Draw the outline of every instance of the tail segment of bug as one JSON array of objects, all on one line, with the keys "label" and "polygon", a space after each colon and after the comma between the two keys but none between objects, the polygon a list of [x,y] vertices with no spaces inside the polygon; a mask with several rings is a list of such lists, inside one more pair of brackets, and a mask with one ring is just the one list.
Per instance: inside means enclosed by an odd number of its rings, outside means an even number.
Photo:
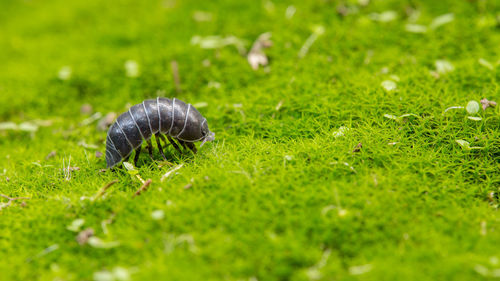
[{"label": "tail segment of bug", "polygon": [[119,116],[109,129],[106,141],[106,157],[107,167],[111,168],[115,166],[123,160],[128,158],[135,149],[136,153],[135,161],[137,161],[137,157],[144,140],[151,144],[150,140],[153,135],[157,136],[156,140],[161,153],[163,154],[160,141],[161,135],[166,135],[171,143],[177,148],[176,140],[183,146],[195,151],[197,151],[193,143],[198,141],[202,141],[201,147],[204,143],[215,139],[215,134],[209,130],[207,121],[193,106],[175,98],[171,99],[158,97],[160,98],[154,99],[146,100],[139,104],[133,106],[126,112]]}]

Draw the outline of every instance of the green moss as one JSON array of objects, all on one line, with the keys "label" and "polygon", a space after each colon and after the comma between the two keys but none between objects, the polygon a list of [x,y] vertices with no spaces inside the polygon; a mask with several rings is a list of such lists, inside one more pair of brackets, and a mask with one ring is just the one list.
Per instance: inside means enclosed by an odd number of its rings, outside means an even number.
[{"label": "green moss", "polygon": [[[336,12],[340,4],[329,1],[294,1],[295,13],[290,19],[284,13],[291,3],[262,1],[5,1],[0,6],[0,121],[50,120],[52,124],[32,134],[20,131],[0,131],[0,193],[13,197],[30,197],[23,205],[19,199],[0,211],[0,280],[92,280],[95,272],[121,267],[129,269],[134,280],[224,280],[474,280],[486,278],[478,265],[493,270],[499,257],[500,118],[499,107],[479,111],[480,121],[468,120],[466,110],[442,111],[451,106],[465,106],[469,100],[487,99],[500,101],[498,66],[500,38],[496,16],[500,6],[496,1],[371,1],[365,8],[356,1],[344,1],[358,12],[342,16]],[[169,167],[160,168],[145,155],[141,156],[138,169],[142,177],[153,181],[148,190],[136,198],[131,197],[141,184],[124,171],[98,172],[106,166],[103,158],[95,158],[95,150],[80,145],[85,142],[103,153],[106,133],[96,129],[96,122],[82,127],[81,122],[90,116],[79,113],[82,104],[91,104],[95,113],[123,112],[128,106],[159,95],[178,98],[191,103],[207,102],[200,110],[216,134],[216,141],[201,148],[197,155],[179,155],[171,148],[167,154],[170,161],[184,167],[161,183],[160,179]],[[270,59],[269,69],[254,71],[233,46],[212,51],[190,44],[192,36],[233,35],[247,42],[247,50],[260,33],[272,32],[273,47],[265,50]],[[120,247],[101,249],[76,243],[76,233],[65,228],[78,218],[86,219],[83,228],[91,227],[103,241],[120,241]],[[421,12],[415,23],[427,26],[440,14],[454,13],[454,21],[419,35],[405,31],[410,7]],[[297,58],[299,50],[318,24],[326,28],[302,59]],[[449,60],[455,70],[435,77],[435,60]],[[390,22],[371,21],[371,14],[394,10],[398,17]],[[124,63],[134,59],[139,65],[140,77],[126,77]],[[177,93],[171,69],[171,61],[178,61],[182,92]],[[100,200],[89,200],[108,182],[119,179]],[[195,10],[212,13],[212,21],[198,23],[193,17]],[[62,167],[71,159],[71,166],[80,167],[66,180]],[[462,139],[483,149],[466,151],[455,140]],[[58,73],[63,66],[72,68],[69,80],[58,79]],[[380,84],[387,79],[396,82],[396,91],[386,91]],[[392,120],[383,114],[398,116],[410,113],[419,116]],[[165,217],[154,221],[151,212],[163,209]],[[333,137],[340,126],[349,127],[344,136]],[[496,67],[492,70],[477,62],[482,57]],[[44,159],[54,149],[58,153],[50,159]],[[363,143],[359,152],[352,152],[358,143]]]}]

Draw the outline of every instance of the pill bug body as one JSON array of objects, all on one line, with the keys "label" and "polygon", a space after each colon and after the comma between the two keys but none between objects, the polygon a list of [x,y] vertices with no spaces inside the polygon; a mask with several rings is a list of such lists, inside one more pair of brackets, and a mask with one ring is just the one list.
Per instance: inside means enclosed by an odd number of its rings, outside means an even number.
[{"label": "pill bug body", "polygon": [[165,159],[160,139],[166,143],[164,136],[165,135],[170,143],[179,151],[181,151],[179,146],[176,141],[184,148],[188,148],[195,152],[197,152],[193,142],[202,141],[202,145],[207,141],[214,141],[214,133],[208,129],[207,120],[192,105],[175,98],[171,99],[158,97],[160,98],[146,100],[139,104],[132,106],[128,111],[121,114],[111,126],[108,131],[106,142],[106,160],[108,169],[114,167],[124,159],[128,159],[134,149],[136,152],[134,161],[137,162],[139,154],[141,150],[143,141],[147,141],[150,155],[152,155],[152,149],[151,138],[155,134],[157,144],[161,154]]}]

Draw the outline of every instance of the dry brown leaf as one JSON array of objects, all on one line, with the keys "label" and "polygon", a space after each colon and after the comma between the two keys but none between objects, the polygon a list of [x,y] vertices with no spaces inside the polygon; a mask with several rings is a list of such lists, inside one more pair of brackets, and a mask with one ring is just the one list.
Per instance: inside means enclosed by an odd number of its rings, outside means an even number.
[{"label": "dry brown leaf", "polygon": [[77,235],[76,240],[80,245],[84,245],[88,242],[89,238],[93,236],[94,235],[94,231],[92,228],[88,228],[82,231]]},{"label": "dry brown leaf", "polygon": [[498,104],[494,101],[489,101],[488,99],[484,98],[479,102],[483,105],[482,106],[483,110],[486,110],[486,108],[490,107],[494,107]]}]

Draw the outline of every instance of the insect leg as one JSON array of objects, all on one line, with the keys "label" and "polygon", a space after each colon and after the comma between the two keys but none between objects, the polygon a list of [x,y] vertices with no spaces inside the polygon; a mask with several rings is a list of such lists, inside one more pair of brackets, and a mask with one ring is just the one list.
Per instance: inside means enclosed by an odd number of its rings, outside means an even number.
[{"label": "insect leg", "polygon": [[179,145],[180,143],[182,147],[186,150],[187,150],[186,143],[183,141],[179,139],[175,139],[179,142]]},{"label": "insect leg", "polygon": [[187,147],[194,153],[197,153],[197,150],[195,144],[190,142],[184,142]]},{"label": "insect leg", "polygon": [[142,148],[141,144],[135,151],[134,161],[134,165],[137,166],[137,162],[139,158],[140,153]]},{"label": "insect leg", "polygon": [[179,153],[182,153],[182,151],[178,145],[171,137],[167,135],[167,137],[169,141]]},{"label": "insect leg", "polygon": [[148,150],[150,158],[153,159],[153,150],[152,152],[153,146],[150,138],[147,142],[148,144]]},{"label": "insect leg", "polygon": [[159,132],[155,135],[156,137],[155,139],[159,150],[161,154],[164,159],[165,161],[166,159],[166,158],[163,151],[163,147],[162,149],[160,138],[162,137],[160,133]]}]

